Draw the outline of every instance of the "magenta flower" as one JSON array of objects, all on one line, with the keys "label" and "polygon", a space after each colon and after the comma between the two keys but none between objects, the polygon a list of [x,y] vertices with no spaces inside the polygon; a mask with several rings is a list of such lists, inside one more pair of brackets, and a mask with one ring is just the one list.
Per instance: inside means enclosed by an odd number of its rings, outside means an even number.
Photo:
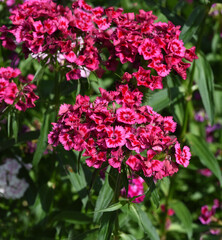
[{"label": "magenta flower", "polygon": [[[138,203],[143,202],[145,197],[144,193],[144,189],[143,185],[144,181],[141,177],[131,177],[133,178],[129,180],[128,191],[127,197],[129,198],[133,198],[133,197],[140,196],[138,197],[133,200],[134,203]],[[125,190],[125,188],[121,190],[121,195],[124,196],[126,195]]]},{"label": "magenta flower", "polygon": [[175,152],[176,162],[179,164],[184,165],[182,166],[187,167],[189,165],[189,161],[191,157],[191,155],[189,147],[185,146],[181,152],[180,145],[181,144],[177,143],[175,145]]},{"label": "magenta flower", "polygon": [[[28,75],[27,78],[22,77],[19,69],[14,69],[10,67],[6,67],[8,68],[0,68],[0,103],[4,101],[6,103],[10,105],[11,105],[15,104],[15,108],[19,110],[20,111],[24,111],[28,108],[32,108],[36,106],[34,102],[39,98],[34,92],[35,88],[36,90],[36,85],[30,83],[32,80],[34,76],[32,75]],[[17,84],[13,81],[17,82],[16,78],[18,78],[18,84]]]},{"label": "magenta flower", "polygon": [[200,220],[202,224],[209,224],[211,221],[211,216],[213,215],[211,209],[210,211],[207,205],[205,205],[201,207],[201,216],[199,217],[199,221]]},{"label": "magenta flower", "polygon": [[107,147],[110,148],[114,148],[119,146],[123,146],[125,143],[126,142],[125,137],[125,132],[124,128],[120,126],[117,126],[113,128],[111,127],[106,127],[106,129],[105,129],[108,136],[109,137],[105,139]]},{"label": "magenta flower", "polygon": [[133,109],[127,108],[120,108],[118,109],[117,109],[116,113],[118,121],[124,123],[128,124],[132,124],[136,123],[136,115],[135,111],[131,110]]},{"label": "magenta flower", "polygon": [[[62,55],[65,60],[59,63],[64,65],[65,69],[75,69],[67,73],[67,80],[82,78],[78,71],[84,68],[87,71],[95,71],[98,77],[102,77],[105,68],[111,71],[115,71],[119,63],[124,64],[130,62],[135,70],[133,76],[136,78],[138,86],[144,86],[153,90],[162,88],[162,78],[168,75],[173,68],[183,79],[186,79],[186,69],[191,65],[182,61],[185,59],[192,62],[197,57],[195,53],[195,47],[188,49],[185,48],[182,40],[179,40],[180,32],[180,26],[175,26],[169,21],[168,23],[154,22],[157,18],[151,11],[147,12],[143,10],[139,10],[139,14],[129,13],[124,13],[122,8],[116,9],[113,7],[106,8],[98,7],[93,8],[82,0],[75,1],[72,5],[72,9],[58,5],[50,0],[34,0],[30,1],[26,1],[11,10],[10,20],[12,21],[12,27],[8,29],[6,26],[0,27],[0,38],[4,47],[11,49],[15,49],[17,43],[23,43],[23,51],[26,57],[30,54],[40,54],[48,57],[48,64],[58,58],[58,54]],[[130,81],[130,76],[124,75],[123,80]],[[101,53],[107,52],[105,60]],[[141,65],[149,68],[144,70]]]},{"label": "magenta flower", "polygon": [[153,40],[149,39],[145,39],[139,47],[138,46],[138,51],[140,55],[143,55],[144,59],[147,60],[155,58],[158,58],[161,54],[161,50],[158,45],[159,44],[156,44]]},{"label": "magenta flower", "polygon": [[[100,88],[101,97],[97,97],[93,103],[91,103],[89,97],[77,95],[76,102],[73,106],[69,104],[62,104],[59,111],[59,118],[57,123],[52,123],[53,129],[48,136],[48,142],[54,146],[61,144],[67,150],[73,149],[77,151],[85,150],[83,156],[87,157],[86,164],[90,167],[99,168],[104,167],[108,164],[114,168],[121,172],[123,165],[135,172],[142,171],[145,176],[149,177],[153,176],[155,180],[160,179],[167,176],[171,176],[178,171],[178,166],[182,160],[178,163],[178,158],[190,158],[190,154],[188,151],[188,147],[184,147],[183,152],[176,150],[178,156],[174,156],[174,146],[176,142],[176,149],[179,144],[175,136],[168,135],[175,131],[176,124],[171,117],[163,117],[157,113],[149,106],[140,106],[143,94],[136,89],[131,91],[127,85],[120,85],[116,91],[107,91]],[[189,165],[189,160],[185,164],[183,160],[183,165]]]}]

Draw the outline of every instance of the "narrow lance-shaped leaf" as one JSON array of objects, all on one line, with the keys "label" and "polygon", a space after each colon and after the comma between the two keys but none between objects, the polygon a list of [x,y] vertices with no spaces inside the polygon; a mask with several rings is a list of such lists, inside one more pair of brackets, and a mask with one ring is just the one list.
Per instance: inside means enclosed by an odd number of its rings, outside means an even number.
[{"label": "narrow lance-shaped leaf", "polygon": [[142,226],[144,230],[148,235],[150,239],[155,240],[160,240],[160,239],[157,233],[155,228],[152,224],[152,223],[145,212],[141,210],[141,209],[138,205],[134,204],[131,204],[130,206],[130,210],[135,217],[136,218],[138,219],[138,223]]},{"label": "narrow lance-shaped leaf", "polygon": [[67,151],[60,147],[61,148],[57,148],[57,156],[61,163],[70,181],[74,188],[78,193],[82,201],[84,207],[86,206],[88,199],[87,184],[84,171],[81,163],[80,163],[78,171],[77,170],[77,158],[76,154],[72,151]]},{"label": "narrow lance-shaped leaf", "polygon": [[178,201],[171,201],[169,205],[175,212],[175,213],[182,223],[187,232],[188,238],[191,239],[192,235],[192,217],[190,212],[187,208],[182,202]]},{"label": "narrow lance-shaped leaf", "polygon": [[181,39],[182,39],[184,43],[186,43],[190,41],[199,28],[204,18],[206,11],[205,7],[199,5],[194,9],[188,19],[185,23],[181,31],[180,38]]},{"label": "narrow lance-shaped leaf", "polygon": [[50,223],[53,223],[59,221],[64,221],[75,224],[87,224],[91,223],[92,219],[88,216],[87,215],[82,213],[78,211],[63,211],[56,213],[54,217],[50,220]]},{"label": "narrow lance-shaped leaf", "polygon": [[150,105],[154,110],[155,111],[159,111],[163,109],[169,105],[170,103],[170,98],[169,98],[167,89],[164,89],[162,90],[151,95],[151,96],[148,102],[145,102],[144,105]]},{"label": "narrow lance-shaped leaf", "polygon": [[119,209],[124,206],[127,202],[125,201],[126,202],[121,202],[115,203],[104,209],[99,210],[94,212],[94,213],[103,212],[110,212],[115,211]]},{"label": "narrow lance-shaped leaf", "polygon": [[116,211],[109,213],[104,213],[101,219],[101,224],[97,240],[109,240],[111,239],[111,235],[113,231],[114,227],[114,222],[115,224],[116,217],[118,217]]},{"label": "narrow lance-shaped leaf", "polygon": [[39,84],[39,82],[43,76],[45,69],[45,67],[44,66],[40,66],[35,74],[35,75],[32,81],[34,82],[38,82]]},{"label": "narrow lance-shaped leaf", "polygon": [[76,233],[74,237],[71,237],[67,239],[70,240],[93,240],[97,239],[98,233],[98,229],[92,229],[94,230],[90,230],[86,232],[80,234],[76,236]]},{"label": "narrow lance-shaped leaf", "polygon": [[46,148],[48,143],[47,142],[48,132],[50,121],[51,113],[47,111],[46,111],[44,115],[44,118],[42,126],[40,131],[40,135],[38,140],[36,150],[34,154],[33,161],[33,166],[34,168],[37,167],[38,164]]},{"label": "narrow lance-shaped leaf", "polygon": [[198,54],[199,60],[198,58],[195,62],[196,67],[194,73],[195,79],[198,85],[198,86],[203,104],[210,121],[212,125],[214,121],[214,96],[214,76],[210,65],[207,61],[202,52],[201,54]]},{"label": "narrow lance-shaped leaf", "polygon": [[42,207],[42,209],[46,212],[50,211],[49,210],[53,199],[54,193],[53,189],[49,187],[45,184],[46,185],[41,186],[39,193],[40,200]]},{"label": "narrow lance-shaped leaf", "polygon": [[143,178],[147,185],[149,189],[148,190],[146,193],[146,196],[149,196],[150,195],[153,202],[158,209],[159,205],[159,195],[155,184],[152,177],[149,178],[144,176],[145,175],[141,174],[139,175]]},{"label": "narrow lance-shaped leaf", "polygon": [[220,182],[221,187],[222,185],[222,177],[220,167],[216,159],[211,151],[210,151],[206,142],[203,138],[190,133],[186,135],[186,137],[190,144],[192,150],[199,158],[202,164],[211,170],[219,180]]},{"label": "narrow lance-shaped leaf", "polygon": [[16,113],[14,112],[12,116],[12,124],[13,136],[15,140],[16,144],[18,140],[18,127],[19,129],[18,122],[18,117]]},{"label": "narrow lance-shaped leaf", "polygon": [[120,239],[123,240],[135,240],[137,239],[133,236],[128,234],[122,233],[120,235]]},{"label": "narrow lance-shaped leaf", "polygon": [[96,212],[102,209],[104,209],[109,205],[113,198],[114,194],[114,192],[112,188],[110,187],[108,179],[108,175],[106,173],[105,181],[101,189],[98,197],[96,203],[94,217],[94,221],[97,222],[101,218],[102,214],[101,212]]}]

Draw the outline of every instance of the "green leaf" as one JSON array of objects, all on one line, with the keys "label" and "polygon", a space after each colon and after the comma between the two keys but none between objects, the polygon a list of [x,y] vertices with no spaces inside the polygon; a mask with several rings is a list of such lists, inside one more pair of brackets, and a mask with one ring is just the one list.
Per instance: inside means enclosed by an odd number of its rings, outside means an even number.
[{"label": "green leaf", "polygon": [[220,167],[216,159],[213,154],[209,149],[208,145],[204,139],[203,138],[190,133],[186,135],[186,137],[189,142],[191,146],[192,151],[198,156],[202,164],[211,170],[219,180],[220,182],[221,187],[222,185],[222,177]]},{"label": "green leaf", "polygon": [[99,231],[98,237],[97,240],[110,240],[112,232],[113,232],[114,225],[117,215],[118,214],[115,211],[110,213],[104,213],[101,219],[101,225]]},{"label": "green leaf", "polygon": [[106,174],[105,181],[101,189],[98,197],[96,203],[94,217],[94,222],[98,222],[102,215],[102,213],[98,212],[99,210],[104,209],[109,205],[113,198],[114,194],[114,192],[112,188],[110,187],[108,179],[108,174]]},{"label": "green leaf", "polygon": [[187,232],[188,238],[191,239],[192,235],[192,217],[190,212],[187,208],[182,202],[176,200],[169,203],[170,207],[175,211],[175,213],[182,223],[184,227]]},{"label": "green leaf", "polygon": [[46,212],[48,212],[50,208],[53,198],[54,192],[52,188],[49,188],[46,184],[44,185],[40,188],[39,194],[40,200],[42,207],[42,209]]},{"label": "green leaf", "polygon": [[87,224],[91,223],[92,220],[93,219],[88,216],[78,211],[61,211],[54,216],[51,221],[54,222],[59,221],[63,221],[68,222],[74,224]]},{"label": "green leaf", "polygon": [[115,211],[119,209],[124,206],[127,202],[125,201],[126,202],[121,202],[115,203],[104,209],[99,210],[94,212],[94,213],[105,212],[110,212]]},{"label": "green leaf", "polygon": [[32,81],[34,84],[34,82],[38,82],[39,84],[39,82],[42,78],[45,71],[45,67],[44,66],[40,66],[35,74],[35,75]]},{"label": "green leaf", "polygon": [[134,236],[123,233],[120,234],[120,239],[123,240],[136,240],[136,238]]},{"label": "green leaf", "polygon": [[130,206],[130,210],[138,220],[138,223],[142,226],[144,230],[148,235],[150,239],[155,240],[160,240],[160,239],[155,228],[152,224],[152,223],[145,212],[141,210],[141,208],[136,204],[131,204]]},{"label": "green leaf", "polygon": [[87,184],[84,171],[81,163],[80,163],[78,171],[77,170],[77,158],[76,154],[72,151],[67,151],[60,147],[61,148],[57,148],[57,156],[63,166],[70,181],[74,188],[78,193],[82,201],[84,207],[86,206],[88,199]]},{"label": "green leaf", "polygon": [[12,116],[11,112],[8,113],[7,124],[7,129],[8,137],[10,137],[11,133],[11,120]]},{"label": "green leaf", "polygon": [[16,144],[18,140],[18,130],[19,126],[18,121],[18,117],[15,112],[14,112],[12,116],[12,124],[13,136],[15,140]]},{"label": "green leaf", "polygon": [[195,61],[196,66],[194,72],[195,79],[199,88],[200,93],[203,103],[205,109],[210,121],[211,125],[213,124],[214,120],[214,110],[215,112],[214,105],[214,80],[214,76],[210,65],[206,59],[203,53],[198,54],[199,59]]},{"label": "green leaf", "polygon": [[40,135],[38,139],[36,150],[33,157],[33,168],[36,168],[46,148],[48,143],[47,139],[48,135],[48,131],[50,122],[51,113],[46,111],[44,115],[44,118],[42,126],[40,131]]},{"label": "green leaf", "polygon": [[98,233],[98,229],[95,229],[88,231],[76,236],[72,238],[69,238],[69,240],[93,240],[97,239]]},{"label": "green leaf", "polygon": [[144,176],[144,174],[140,174],[140,175],[144,180],[146,183],[148,187],[148,191],[146,192],[146,196],[149,196],[150,195],[152,200],[156,207],[157,209],[159,206],[159,195],[152,177],[148,177],[150,178]]},{"label": "green leaf", "polygon": [[[151,97],[148,102],[148,106],[149,104],[153,109],[153,110],[158,112],[159,111],[167,107],[170,103],[170,99],[168,95],[168,91],[167,89],[163,89],[163,90],[156,92],[155,93],[151,95]],[[146,103],[145,104],[146,106]]]},{"label": "green leaf", "polygon": [[189,42],[195,34],[199,28],[205,16],[206,12],[206,10],[204,6],[202,6],[198,5],[192,12],[188,19],[185,23],[181,31],[180,37],[183,41],[185,43]]}]

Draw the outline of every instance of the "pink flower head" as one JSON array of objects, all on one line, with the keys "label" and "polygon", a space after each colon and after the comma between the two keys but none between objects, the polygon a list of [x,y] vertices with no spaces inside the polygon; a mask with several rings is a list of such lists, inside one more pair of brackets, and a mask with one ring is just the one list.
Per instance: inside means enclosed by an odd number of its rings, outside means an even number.
[{"label": "pink flower head", "polygon": [[116,112],[117,118],[117,120],[120,122],[128,124],[134,124],[136,121],[136,115],[135,111],[131,110],[133,109],[127,108],[119,108],[119,110],[118,108]]},{"label": "pink flower head", "polygon": [[[176,126],[171,117],[163,117],[157,113],[149,106],[141,106],[142,94],[138,89],[132,91],[128,85],[121,85],[114,91],[108,91],[100,88],[101,96],[96,98],[94,102],[90,102],[90,97],[78,95],[76,98],[76,102],[73,106],[68,104],[61,105],[59,112],[59,118],[57,123],[53,123],[53,128],[48,137],[49,143],[56,147],[60,142],[66,150],[73,149],[77,151],[85,150],[83,156],[88,157],[86,161],[87,165],[96,168],[100,168],[104,162],[121,172],[121,168],[125,165],[134,172],[143,171],[144,176],[151,177],[157,180],[167,176],[171,176],[178,171],[178,164],[186,165],[190,158],[189,151],[185,146],[182,152],[175,136],[170,136],[169,133],[175,131]],[[175,152],[173,147],[176,141]],[[147,153],[147,159],[143,156]]]},{"label": "pink flower head", "polygon": [[170,117],[164,117],[163,120],[164,130],[166,131],[175,132],[176,128],[176,124],[177,126],[176,122],[173,121],[173,117],[169,116]]},{"label": "pink flower head", "polygon": [[119,146],[123,146],[125,143],[126,142],[125,137],[125,132],[124,128],[120,126],[116,126],[115,128],[110,127],[106,128],[106,132],[108,136],[108,138],[105,138],[106,144],[108,148],[114,148]]},{"label": "pink flower head", "polygon": [[182,58],[186,55],[185,54],[186,49],[183,45],[183,41],[181,40],[173,39],[173,40],[169,42],[168,46],[168,50],[175,55]]},{"label": "pink flower head", "polygon": [[199,169],[198,172],[202,175],[208,177],[212,176],[212,174],[211,170],[210,170],[206,168],[204,169]]},{"label": "pink flower head", "polygon": [[185,146],[184,147],[182,151],[181,152],[180,145],[181,144],[177,143],[175,145],[175,152],[176,162],[179,164],[184,165],[182,166],[187,167],[189,165],[189,161],[191,157],[191,155],[189,147]]},{"label": "pink flower head", "polygon": [[211,221],[212,211],[210,210],[209,209],[207,205],[205,205],[201,207],[201,216],[199,217],[199,221],[200,220],[202,224],[209,224]]},{"label": "pink flower head", "polygon": [[138,51],[140,55],[143,55],[144,59],[147,60],[152,59],[156,57],[157,59],[160,56],[161,52],[161,51],[157,44],[152,41],[153,40],[146,38],[148,39],[145,39],[143,43],[139,46]]},{"label": "pink flower head", "polygon": [[[143,201],[145,197],[144,193],[144,189],[143,185],[144,181],[141,177],[131,177],[133,178],[129,180],[128,190],[128,194],[127,196],[128,198],[132,198],[138,196],[139,196],[132,201],[135,203],[139,203]],[[122,189],[121,193],[124,197],[125,193],[125,189]],[[138,195],[143,195],[141,196]]]},{"label": "pink flower head", "polygon": [[68,19],[64,17],[60,17],[58,20],[58,29],[62,31],[67,32],[69,24],[69,23]]},{"label": "pink flower head", "polygon": [[57,21],[55,20],[48,19],[44,21],[44,28],[45,32],[46,32],[50,35],[52,35],[57,29]]},{"label": "pink flower head", "polygon": [[195,59],[198,59],[198,57],[195,53],[196,48],[195,47],[194,45],[192,48],[188,49],[186,49],[185,53],[185,57],[184,58],[189,61],[191,62]]},{"label": "pink flower head", "polygon": [[78,69],[74,69],[72,70],[66,74],[66,77],[67,81],[72,80],[77,80],[81,78],[81,71]]},{"label": "pink flower head", "polygon": [[72,63],[74,63],[76,60],[76,54],[72,51],[68,52],[70,53],[64,55],[67,60]]},{"label": "pink flower head", "polygon": [[134,155],[136,156],[131,155],[126,162],[127,165],[131,167],[130,168],[134,171],[139,171],[141,168],[141,159],[142,159],[140,155]]},{"label": "pink flower head", "polygon": [[41,21],[37,21],[33,23],[33,25],[35,29],[36,32],[43,33],[44,32],[44,28]]}]

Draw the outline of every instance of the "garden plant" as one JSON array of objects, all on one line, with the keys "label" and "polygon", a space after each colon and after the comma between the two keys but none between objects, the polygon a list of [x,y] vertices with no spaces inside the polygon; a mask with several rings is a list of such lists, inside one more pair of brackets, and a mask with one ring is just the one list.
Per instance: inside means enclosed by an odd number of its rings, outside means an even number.
[{"label": "garden plant", "polygon": [[222,3],[208,0],[147,0],[143,1],[115,0],[111,1],[91,0],[58,1],[48,0],[0,0],[0,201],[0,239],[18,240],[22,239],[89,240],[173,240],[222,239],[222,103]]}]

